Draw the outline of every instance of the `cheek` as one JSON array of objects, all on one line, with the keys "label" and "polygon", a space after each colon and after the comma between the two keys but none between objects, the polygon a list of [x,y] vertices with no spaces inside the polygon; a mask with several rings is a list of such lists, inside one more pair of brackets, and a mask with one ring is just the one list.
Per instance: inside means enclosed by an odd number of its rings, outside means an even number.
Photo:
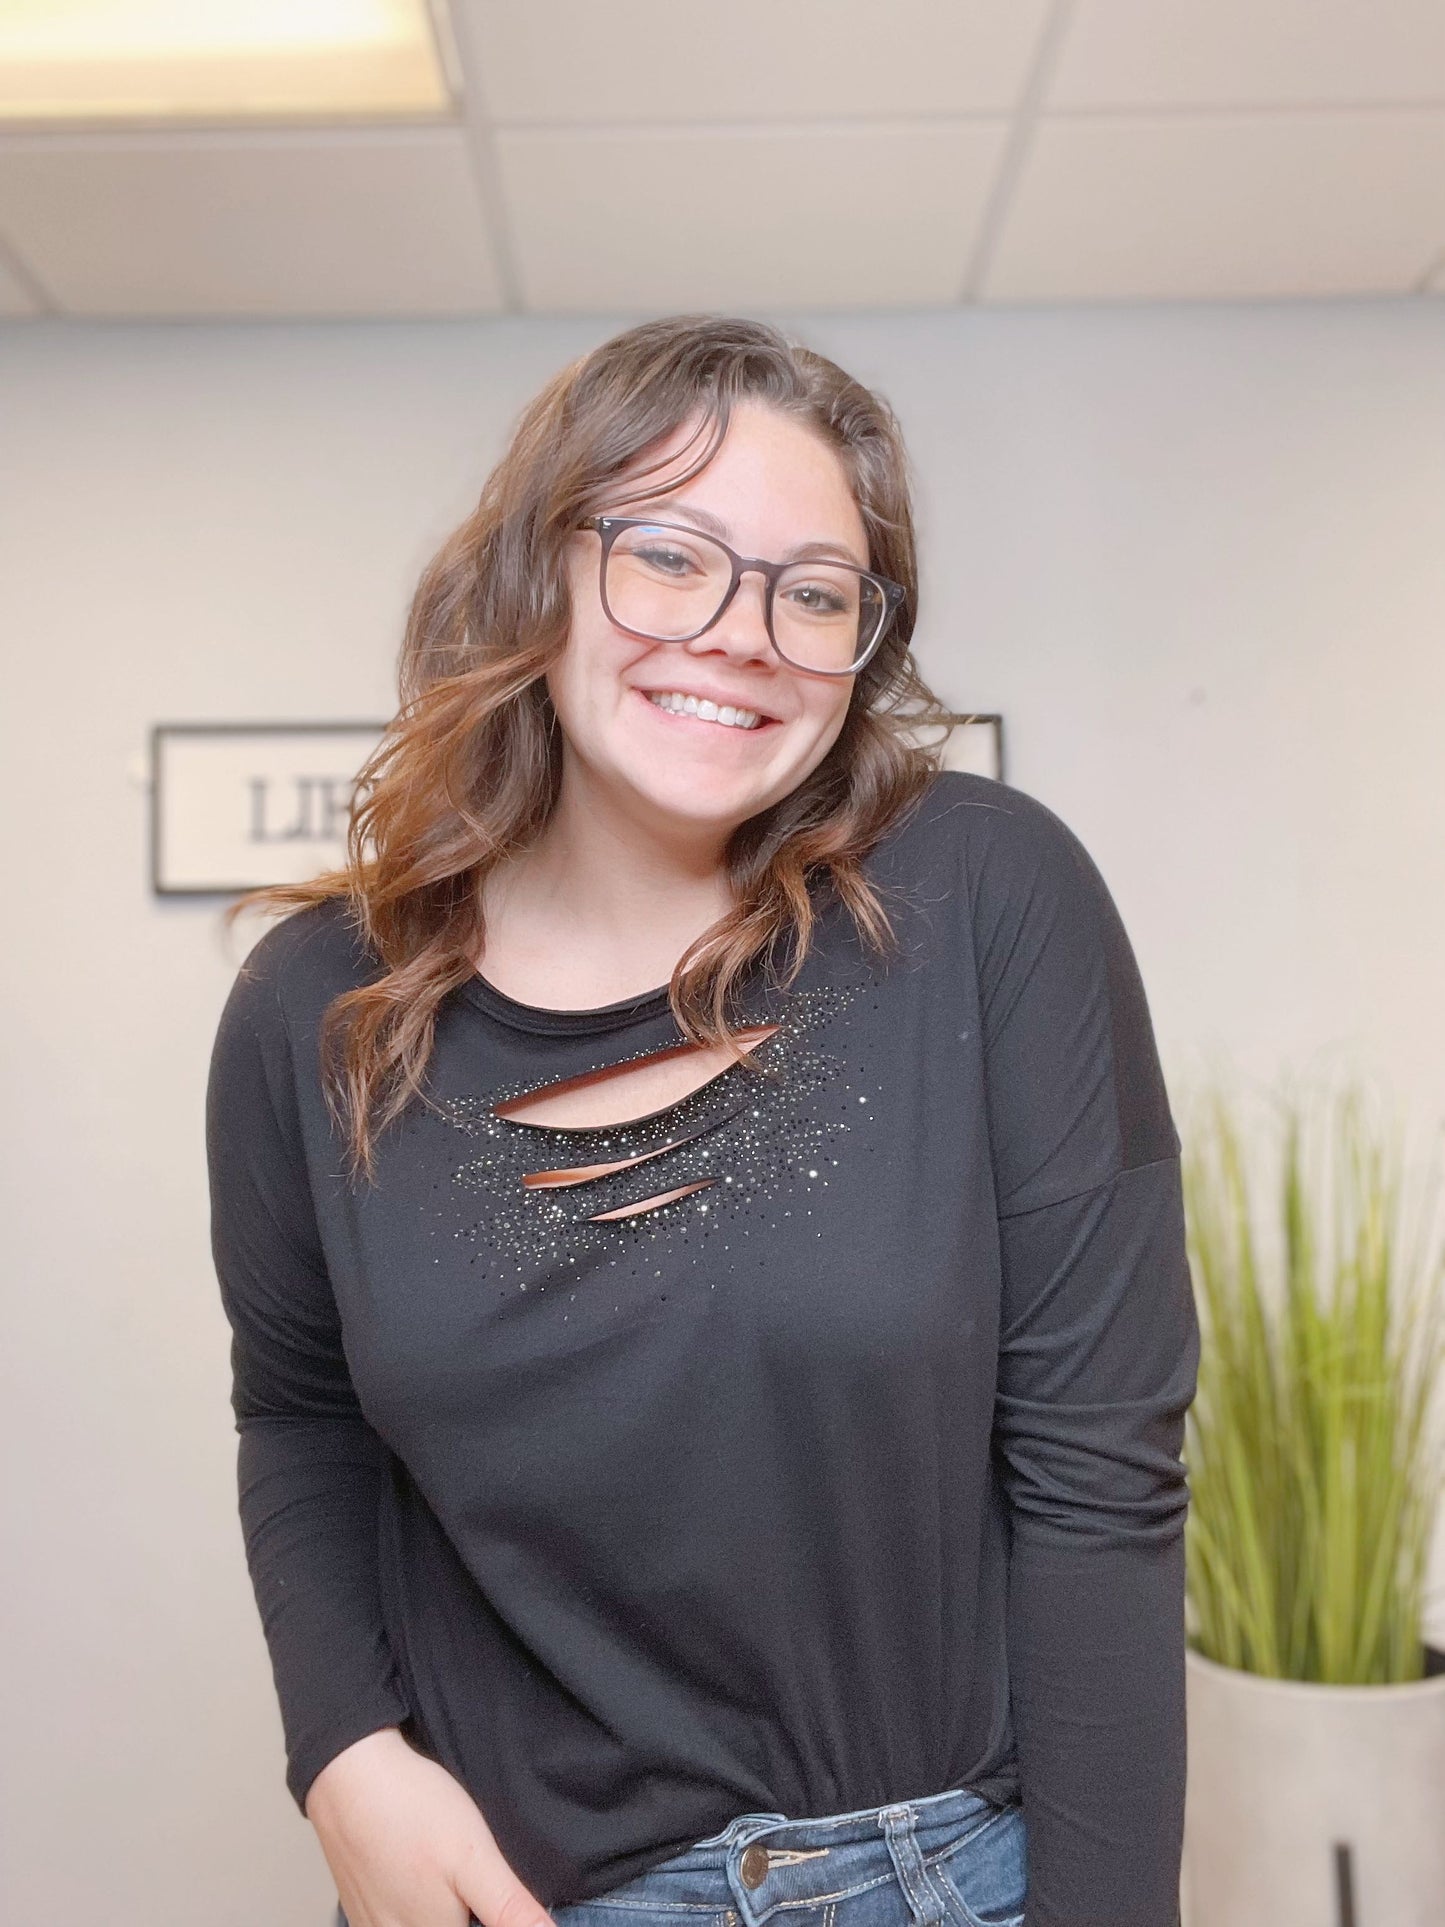
[{"label": "cheek", "polygon": [[564,736],[570,741],[586,735],[588,702],[584,679],[580,674],[583,651],[578,645],[584,640],[575,633],[575,625],[562,651],[546,671],[545,679],[548,692]]},{"label": "cheek", "polygon": [[587,730],[592,721],[614,709],[631,665],[646,649],[617,633],[600,613],[583,609],[574,613],[564,647],[547,670],[545,678],[551,700],[563,724],[575,729]]},{"label": "cheek", "polygon": [[852,683],[840,683],[836,688],[810,684],[805,701],[805,712],[816,734],[832,739],[841,731],[847,715],[853,688]]},{"label": "cheek", "polygon": [[580,690],[609,656],[608,643],[615,635],[602,610],[597,592],[595,570],[574,562],[569,574],[569,617],[567,638],[550,671],[567,689]]},{"label": "cheek", "polygon": [[544,673],[544,682],[555,707],[561,712],[567,705],[573,681],[577,650],[577,640],[575,631],[569,635],[562,649],[553,659]]}]

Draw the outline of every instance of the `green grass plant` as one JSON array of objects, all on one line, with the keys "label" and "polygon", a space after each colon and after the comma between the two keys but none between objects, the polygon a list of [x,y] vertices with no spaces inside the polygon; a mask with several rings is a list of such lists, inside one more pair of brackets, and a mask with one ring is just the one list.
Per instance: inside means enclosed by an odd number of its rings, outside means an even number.
[{"label": "green grass plant", "polygon": [[1422,1621],[1434,1522],[1444,1484],[1432,1408],[1445,1354],[1445,1256],[1435,1222],[1438,1181],[1433,1162],[1417,1212],[1405,1205],[1399,1125],[1386,1125],[1356,1080],[1304,1093],[1290,1085],[1272,1095],[1265,1148],[1247,1141],[1241,1111],[1215,1081],[1180,1124],[1186,1221],[1202,1344],[1198,1395],[1187,1417],[1184,1455],[1191,1492],[1186,1534],[1188,1644],[1220,1664],[1275,1678],[1342,1684],[1403,1684],[1424,1672]]}]

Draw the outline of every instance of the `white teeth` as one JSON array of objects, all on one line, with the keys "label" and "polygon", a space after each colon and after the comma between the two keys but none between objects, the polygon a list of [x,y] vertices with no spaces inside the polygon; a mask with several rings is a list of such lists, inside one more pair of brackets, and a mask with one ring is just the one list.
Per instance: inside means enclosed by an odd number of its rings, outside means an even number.
[{"label": "white teeth", "polygon": [[750,729],[760,726],[761,717],[758,713],[728,705],[719,706],[707,699],[701,699],[678,692],[646,692],[651,702],[674,713],[688,714],[726,726]]}]

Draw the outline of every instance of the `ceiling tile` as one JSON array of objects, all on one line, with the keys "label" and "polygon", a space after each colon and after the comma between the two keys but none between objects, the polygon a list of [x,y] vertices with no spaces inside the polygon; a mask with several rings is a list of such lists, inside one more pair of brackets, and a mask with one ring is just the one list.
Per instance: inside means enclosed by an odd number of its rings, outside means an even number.
[{"label": "ceiling tile", "polygon": [[37,316],[45,311],[9,257],[13,252],[0,240],[0,317],[13,318]]},{"label": "ceiling tile", "polygon": [[61,136],[13,135],[0,140],[0,224],[65,311],[92,316],[277,316],[428,315],[492,311],[499,305],[464,133],[456,129],[325,130],[326,132]]},{"label": "ceiling tile", "polygon": [[767,309],[932,306],[956,300],[1007,124],[972,121],[862,130],[762,131],[507,132],[498,136],[500,168],[526,304],[542,311],[630,311],[704,307]]},{"label": "ceiling tile", "polygon": [[1392,112],[1042,120],[1007,212],[981,294],[985,300],[1259,298],[1405,291],[1416,286],[1445,229],[1445,113]]},{"label": "ceiling tile", "polygon": [[1445,4],[1436,0],[1237,0],[1077,0],[1055,65],[1047,108],[1234,106],[1293,104],[1437,103],[1445,99]]},{"label": "ceiling tile", "polygon": [[504,0],[452,0],[470,91],[499,124],[589,125],[828,120],[1009,112],[1015,105],[1047,13],[1046,0],[891,0],[885,12],[864,0],[788,0],[733,0],[725,9],[708,0],[552,0],[546,5]]}]

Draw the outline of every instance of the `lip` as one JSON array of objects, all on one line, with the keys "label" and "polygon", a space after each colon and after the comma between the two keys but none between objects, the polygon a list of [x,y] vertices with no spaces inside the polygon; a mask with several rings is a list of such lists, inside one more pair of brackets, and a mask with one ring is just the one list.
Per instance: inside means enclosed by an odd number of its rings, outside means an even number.
[{"label": "lip", "polygon": [[[650,701],[652,694],[675,693],[694,696],[698,701],[711,701],[719,707],[728,706],[757,714],[761,719],[759,728],[740,732],[749,735],[755,735],[767,727],[778,724],[781,719],[762,709],[758,702],[745,700],[740,696],[693,688],[676,688],[670,684],[660,684],[651,687],[633,686],[651,710],[657,710],[657,706]],[[708,719],[672,715],[672,719],[679,721],[707,721]],[[666,716],[672,713],[664,710],[657,712]]]}]

